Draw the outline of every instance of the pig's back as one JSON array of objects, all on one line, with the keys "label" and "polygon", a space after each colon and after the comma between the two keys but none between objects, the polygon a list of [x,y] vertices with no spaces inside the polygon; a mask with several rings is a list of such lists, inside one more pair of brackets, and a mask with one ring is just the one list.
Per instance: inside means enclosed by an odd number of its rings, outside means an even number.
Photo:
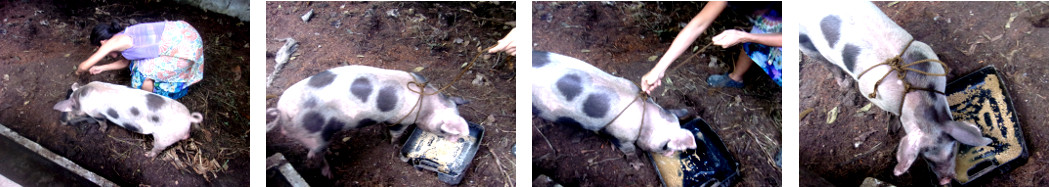
[{"label": "pig's back", "polygon": [[561,122],[576,123],[587,129],[596,131],[601,129],[610,121],[635,97],[639,90],[632,82],[620,77],[613,76],[583,61],[554,53],[535,51],[533,55],[533,71],[544,76],[538,76],[533,79],[533,104],[536,109],[541,111],[538,115],[544,119]]},{"label": "pig's back", "polygon": [[[408,101],[402,89],[408,82],[414,80],[408,72],[355,65],[335,68],[319,73],[294,84],[285,91],[278,102],[278,107],[284,112],[295,118],[308,110],[316,109],[320,111],[334,111],[340,116],[352,118],[366,118],[378,121],[386,121],[393,114],[399,113],[403,103]],[[396,94],[383,94],[384,89]],[[376,104],[383,100],[382,105]]]}]

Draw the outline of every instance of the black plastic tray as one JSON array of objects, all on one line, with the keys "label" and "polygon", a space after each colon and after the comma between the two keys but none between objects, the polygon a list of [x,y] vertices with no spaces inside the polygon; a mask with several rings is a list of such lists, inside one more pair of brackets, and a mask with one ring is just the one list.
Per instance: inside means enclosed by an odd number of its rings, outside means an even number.
[{"label": "black plastic tray", "polygon": [[[678,153],[670,158],[661,155],[649,153],[649,157],[663,185],[668,187],[679,186],[731,186],[737,182],[739,175],[739,163],[727,149],[719,136],[701,119],[698,118],[681,126],[692,132],[696,135],[697,149],[684,151],[683,153]],[[664,166],[669,168],[661,168],[660,161],[671,163]],[[678,165],[679,163],[681,167],[673,167]]]},{"label": "black plastic tray", "polygon": [[[458,142],[452,142],[436,135],[417,128],[413,132],[401,150],[401,154],[402,160],[411,164],[417,168],[437,172],[439,181],[440,180],[451,185],[457,185],[462,179],[466,170],[470,165],[479,147],[480,142],[484,134],[484,127],[474,123],[469,123],[470,135],[469,139],[459,137]],[[450,149],[447,147],[455,147]]]},{"label": "black plastic tray", "polygon": [[1013,104],[1001,75],[996,70],[993,66],[987,66],[953,81],[946,86],[948,102],[955,120],[970,122],[981,128],[983,135],[992,139],[992,143],[986,146],[975,147],[962,144],[958,146],[956,158],[956,175],[953,181],[957,185],[969,186],[979,184],[987,181],[994,176],[1004,174],[1026,163],[1028,156],[1028,150],[1023,135],[1020,123]]}]

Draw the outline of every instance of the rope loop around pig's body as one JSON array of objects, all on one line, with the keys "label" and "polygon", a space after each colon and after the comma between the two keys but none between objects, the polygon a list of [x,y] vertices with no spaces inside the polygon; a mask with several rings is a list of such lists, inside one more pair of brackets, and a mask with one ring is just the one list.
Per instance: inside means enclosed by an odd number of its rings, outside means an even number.
[{"label": "rope loop around pig's body", "polygon": [[[399,125],[405,119],[413,112],[416,114],[413,123],[417,123],[420,112],[421,114],[422,108],[418,106],[421,105],[422,101],[425,96],[434,95],[442,93],[445,89],[449,88],[452,84],[460,80],[465,73],[472,69],[477,59],[482,54],[495,46],[484,49],[480,52],[466,65],[462,67],[460,71],[451,82],[442,87],[436,91],[430,93],[426,93],[425,88],[429,85],[430,81],[428,80],[420,83],[417,79],[409,82],[405,85],[407,90],[411,91],[418,94],[419,96],[415,104],[409,112],[409,114],[404,116],[392,124],[389,124],[389,126]],[[416,86],[419,89],[417,90],[412,89],[412,85]]]}]

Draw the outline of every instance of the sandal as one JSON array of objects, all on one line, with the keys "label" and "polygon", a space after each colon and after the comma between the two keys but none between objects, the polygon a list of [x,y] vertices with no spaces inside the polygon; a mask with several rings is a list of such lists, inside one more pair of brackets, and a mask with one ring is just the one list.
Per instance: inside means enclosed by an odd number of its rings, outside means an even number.
[{"label": "sandal", "polygon": [[735,81],[728,77],[727,74],[723,74],[725,75],[713,75],[709,77],[708,76],[707,82],[709,86],[720,88],[722,87],[741,88],[743,87],[743,83]]}]

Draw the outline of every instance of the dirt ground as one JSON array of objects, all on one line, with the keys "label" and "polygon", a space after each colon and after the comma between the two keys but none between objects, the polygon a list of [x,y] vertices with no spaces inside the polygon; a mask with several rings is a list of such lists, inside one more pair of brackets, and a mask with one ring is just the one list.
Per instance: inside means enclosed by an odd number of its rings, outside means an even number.
[{"label": "dirt ground", "polygon": [[[742,180],[739,186],[781,186],[780,169],[774,162],[781,145],[781,89],[758,68],[751,68],[745,76],[746,86],[742,89],[722,89],[710,88],[705,81],[709,75],[722,74],[731,70],[731,64],[740,52],[739,46],[726,49],[711,47],[694,58],[684,59],[694,54],[687,51],[672,67],[686,63],[678,68],[668,70],[666,74],[673,82],[664,81],[664,86],[653,92],[653,97],[658,104],[669,109],[687,108],[693,115],[682,119],[684,123],[696,117],[704,118],[721,137],[729,150],[741,163]],[[663,54],[682,26],[698,13],[704,3],[682,2],[533,2],[533,41],[535,50],[555,52],[580,59],[612,74],[636,81],[656,64],[648,58]],[[560,184],[567,186],[657,186],[661,185],[654,168],[645,154],[625,155],[614,149],[608,138],[583,129],[577,126],[557,125],[535,117],[532,130],[533,161],[533,178],[543,175]],[[726,29],[736,28],[749,30],[746,13],[726,10],[693,46],[710,44],[710,37]],[[540,179],[535,181],[537,185],[551,182]],[[712,58],[722,59],[710,64]]]},{"label": "dirt ground", "polygon": [[[191,186],[214,185],[224,186],[246,184],[248,180],[248,71],[248,23],[223,15],[205,12],[197,8],[168,2],[156,3],[107,3],[88,1],[4,1],[0,3],[0,16],[3,21],[0,25],[0,73],[3,77],[0,85],[0,122],[22,135],[39,143],[46,148],[122,186],[149,185],[187,185]],[[138,134],[119,128],[110,128],[107,133],[100,133],[96,125],[64,126],[59,122],[60,112],[53,110],[51,106],[65,98],[71,84],[77,81],[74,71],[76,65],[91,55],[96,48],[88,43],[89,31],[100,21],[107,21],[113,19],[121,20],[123,24],[170,20],[186,20],[198,30],[205,42],[205,78],[191,89],[187,96],[178,100],[191,110],[204,114],[204,122],[191,131],[191,137],[170,147],[155,160],[143,156],[152,146],[152,136]],[[130,70],[118,70],[89,77],[90,81],[101,81],[125,85],[130,85]]]},{"label": "dirt ground", "polygon": [[[1049,71],[1044,64],[1049,58],[1045,53],[1049,48],[1049,29],[1045,29],[1049,15],[1049,4],[1042,2],[876,2],[882,11],[913,35],[915,39],[929,44],[942,61],[946,62],[952,70],[947,76],[948,82],[988,65],[994,65],[1002,75],[1019,118],[1030,156],[1027,163],[1006,174],[993,178],[988,184],[995,186],[1044,186],[1049,184],[1045,147],[1049,147],[1045,134],[1049,131],[1049,127],[1039,124],[1049,111],[1044,107],[1039,108],[1037,103],[1047,103]],[[897,185],[908,186],[932,184],[933,173],[915,168],[927,168],[923,161],[916,162],[907,173],[899,177],[892,175],[892,169],[896,163],[895,156],[896,148],[904,133],[899,127],[898,117],[875,107],[866,112],[858,112],[869,102],[859,94],[855,86],[843,87],[836,83],[834,74],[821,62],[802,57],[800,91],[800,111],[812,110],[801,119],[800,144],[800,165],[803,173],[809,172],[839,186],[856,186],[866,177],[874,177]],[[838,107],[837,121],[827,125],[828,111]],[[816,177],[802,178],[802,184],[814,184]],[[854,147],[855,142],[862,143]]]},{"label": "dirt ground", "polygon": [[[301,42],[291,61],[278,73],[271,86],[267,88],[267,107],[273,107],[286,88],[301,80],[331,68],[354,64],[409,71],[422,66],[421,74],[439,86],[453,84],[444,94],[462,97],[472,102],[459,107],[460,114],[469,121],[483,125],[486,130],[478,153],[461,184],[471,186],[513,186],[516,163],[512,148],[515,143],[515,70],[504,60],[515,60],[504,54],[484,55],[464,78],[453,83],[454,76],[459,73],[461,65],[472,60],[479,50],[493,45],[513,28],[515,15],[514,2],[471,2],[449,3],[385,2],[266,2],[267,76],[274,68],[274,56],[283,43],[275,40],[290,37]],[[305,166],[306,147],[276,131],[266,133],[266,156],[281,152],[312,186],[444,186],[433,171],[418,170],[399,159],[397,155],[402,145],[391,145],[385,128],[380,124],[335,134],[326,153],[334,179],[328,179],[322,176],[319,169]],[[305,24],[300,17],[312,9],[313,18]],[[478,84],[471,83],[478,77],[482,77]]]}]

